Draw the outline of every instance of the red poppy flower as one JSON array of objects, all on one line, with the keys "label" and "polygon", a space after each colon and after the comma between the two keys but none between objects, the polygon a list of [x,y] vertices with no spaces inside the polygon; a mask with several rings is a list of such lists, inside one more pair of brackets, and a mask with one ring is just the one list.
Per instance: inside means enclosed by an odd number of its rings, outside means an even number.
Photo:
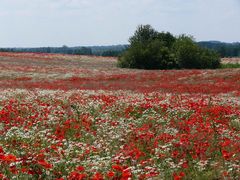
[{"label": "red poppy flower", "polygon": [[44,160],[40,160],[39,162],[38,160],[38,164],[42,166],[47,169],[48,169],[52,168],[52,164],[49,163]]}]

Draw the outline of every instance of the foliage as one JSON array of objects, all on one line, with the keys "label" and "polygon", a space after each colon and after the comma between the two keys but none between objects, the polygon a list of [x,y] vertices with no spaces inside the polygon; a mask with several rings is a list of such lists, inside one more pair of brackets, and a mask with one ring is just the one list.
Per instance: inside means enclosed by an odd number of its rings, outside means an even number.
[{"label": "foliage", "polygon": [[80,55],[92,55],[92,51],[91,48],[83,47],[82,47],[78,49],[73,52],[73,54]]},{"label": "foliage", "polygon": [[174,68],[176,65],[176,60],[175,56],[172,52],[173,43],[175,42],[175,38],[169,33],[160,33],[156,31],[149,25],[144,25],[139,26],[134,35],[129,39],[130,45],[128,49],[120,58],[118,64],[121,67],[135,68],[144,69],[158,69],[162,68],[165,69]]},{"label": "foliage", "polygon": [[129,41],[132,47],[133,46],[139,44],[146,45],[152,41],[153,40],[157,38],[158,34],[159,33],[155,30],[149,25],[140,25],[137,29],[132,37],[130,37]]},{"label": "foliage", "polygon": [[202,69],[211,68],[215,68],[219,67],[220,63],[220,59],[218,55],[214,52],[208,49],[202,48],[197,45],[194,41],[192,37],[182,35],[177,38],[177,39],[174,47],[178,61],[179,68],[186,68],[188,69],[193,68]]},{"label": "foliage", "polygon": [[[215,41],[202,41],[197,43],[201,47],[210,49],[216,51],[222,57],[240,57],[240,43],[227,43]],[[47,53],[53,53],[70,54],[74,54],[75,51],[83,47],[69,47],[63,46],[66,48],[60,47],[49,47],[29,48],[0,48],[0,52],[28,52]],[[128,48],[128,45],[112,45],[110,46],[89,46],[86,48],[91,48],[92,52],[93,55],[102,56],[110,56],[104,54],[109,54],[112,56],[117,56],[123,52]],[[166,35],[169,33],[162,33]],[[170,32],[169,35],[171,35]]]},{"label": "foliage", "polygon": [[101,46],[90,46],[86,47],[82,46],[78,47],[69,47],[65,45],[61,46],[63,47],[47,47],[27,48],[0,48],[0,52],[20,52],[39,53],[50,53],[69,54],[89,55],[104,56],[118,56],[128,48],[128,45],[121,45]]},{"label": "foliage", "polygon": [[108,50],[104,51],[101,55],[107,57],[117,57],[122,54],[122,51],[120,50]]},{"label": "foliage", "polygon": [[163,69],[194,68],[198,69],[207,68],[215,68],[219,67],[220,63],[220,59],[217,53],[211,50],[199,47],[192,37],[182,35],[178,37],[174,37],[171,33],[167,32],[158,32],[149,25],[140,25],[137,29],[133,36],[129,38],[130,46],[128,49],[119,59],[118,64],[120,67],[127,68],[153,69]]}]

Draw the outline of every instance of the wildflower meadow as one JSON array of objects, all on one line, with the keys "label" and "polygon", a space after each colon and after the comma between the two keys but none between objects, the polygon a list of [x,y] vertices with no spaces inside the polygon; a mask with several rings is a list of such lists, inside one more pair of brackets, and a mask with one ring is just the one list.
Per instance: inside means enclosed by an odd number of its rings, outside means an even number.
[{"label": "wildflower meadow", "polygon": [[0,179],[35,179],[76,180],[87,179],[96,180],[107,179],[111,180],[150,179],[171,179],[175,180],[188,179],[240,179],[240,69],[192,70],[148,70],[121,69],[116,67],[116,58],[104,57],[27,53],[0,53]]}]

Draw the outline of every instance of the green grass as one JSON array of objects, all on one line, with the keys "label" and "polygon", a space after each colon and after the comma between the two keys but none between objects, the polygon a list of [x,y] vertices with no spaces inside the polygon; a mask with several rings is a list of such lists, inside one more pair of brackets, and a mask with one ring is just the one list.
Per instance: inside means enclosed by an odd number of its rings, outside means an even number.
[{"label": "green grass", "polygon": [[240,68],[240,64],[239,63],[231,64],[233,63],[229,63],[225,64],[221,64],[221,68],[223,69],[230,68]]}]

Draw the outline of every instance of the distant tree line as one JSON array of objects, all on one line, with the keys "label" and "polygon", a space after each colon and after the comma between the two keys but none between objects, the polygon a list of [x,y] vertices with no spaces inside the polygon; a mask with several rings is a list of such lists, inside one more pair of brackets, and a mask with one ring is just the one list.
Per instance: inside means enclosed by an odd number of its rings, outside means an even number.
[{"label": "distant tree line", "polygon": [[201,41],[203,42],[198,42],[198,44],[202,47],[208,48],[216,51],[220,54],[221,57],[240,57],[240,44],[239,42],[235,43],[227,43],[216,41]]},{"label": "distant tree line", "polygon": [[[86,55],[107,56],[115,56],[115,57],[119,56],[124,52],[125,52],[129,45],[122,45],[102,46],[93,46],[83,47],[85,46],[77,47],[69,47],[65,45],[61,46],[63,47],[48,47],[28,48],[0,48],[0,52],[22,52],[43,53],[54,53],[69,54]],[[240,43],[227,43],[216,41],[202,41],[196,43],[203,48],[207,48],[215,51],[222,57],[240,57]]]},{"label": "distant tree line", "polygon": [[87,55],[106,56],[118,56],[121,54],[127,49],[128,45],[123,45],[103,46],[99,46],[79,47],[69,47],[65,45],[61,46],[63,47],[49,47],[29,48],[0,48],[0,52],[20,52],[39,53],[57,53],[64,54],[83,55]]},{"label": "distant tree line", "polygon": [[59,47],[48,47],[30,48],[1,48],[0,51],[3,52],[21,52],[38,53],[54,53],[71,54],[79,54],[88,55],[92,55],[92,51],[91,48],[83,47],[75,48],[71,48],[64,45],[65,46]]}]

